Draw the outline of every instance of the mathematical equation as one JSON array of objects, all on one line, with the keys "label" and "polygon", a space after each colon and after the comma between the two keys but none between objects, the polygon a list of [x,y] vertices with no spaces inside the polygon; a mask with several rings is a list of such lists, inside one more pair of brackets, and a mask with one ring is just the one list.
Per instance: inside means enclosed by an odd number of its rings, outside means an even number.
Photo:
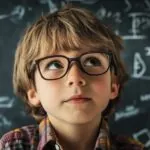
[{"label": "mathematical equation", "polygon": [[116,30],[115,28],[115,32],[120,35],[121,35],[124,40],[139,40],[148,38],[147,35],[144,35],[144,31],[150,28],[150,1],[146,0],[144,1],[145,3],[145,10],[149,10],[146,12],[136,12],[138,11],[129,12],[132,8],[134,5],[131,4],[130,1],[126,0],[125,1],[126,6],[122,12],[120,12],[116,10],[116,12],[112,12],[111,10],[108,10],[102,5],[99,9],[96,14],[98,18],[102,20],[103,19],[112,19],[114,22],[114,24],[118,24],[119,25],[118,27],[121,27],[123,23],[124,25],[124,20],[125,20],[131,23],[130,24],[128,30],[126,31],[126,35],[122,35],[117,27]]},{"label": "mathematical equation", "polygon": [[[123,3],[123,9],[117,8],[114,10],[109,9],[106,5],[102,5],[107,1],[93,0],[63,0],[59,1],[49,0],[37,0],[41,8],[46,7],[50,13],[57,11],[61,7],[63,7],[66,3],[71,2],[78,2],[86,5],[87,7],[99,3],[97,10],[94,10],[97,17],[101,20],[111,20],[115,28],[115,32],[119,35],[121,35],[124,40],[128,41],[135,40],[139,41],[140,40],[144,41],[150,38],[150,33],[148,33],[150,28],[150,0],[144,0],[140,3],[140,1],[134,2],[131,0],[124,0],[120,3]],[[143,48],[137,51],[133,54],[132,67],[131,77],[138,80],[138,79],[146,81],[150,81],[150,45],[148,45]],[[21,22],[24,22],[24,18],[30,13],[27,12],[33,12],[36,7],[29,6],[20,4],[14,6],[10,9],[4,12],[6,13],[0,12],[0,21],[9,20],[13,23],[17,24]],[[9,116],[9,112],[11,113],[15,108],[15,98],[8,96],[0,96],[0,130],[4,127],[11,128],[14,122]],[[131,103],[115,113],[114,116],[114,121],[117,122],[123,120],[121,119],[126,119],[137,116],[145,109],[145,111],[150,111],[136,105],[138,100],[131,99]],[[150,129],[144,127],[144,128],[137,132],[133,133],[133,137],[138,140],[142,141],[146,147],[150,148]],[[150,93],[138,93],[139,97],[138,97],[140,102],[145,103],[150,102]],[[17,110],[20,116],[25,116],[25,112],[21,111],[22,110]],[[127,24],[127,27],[123,29],[122,26]],[[139,9],[142,5],[143,11]],[[29,18],[27,17],[26,21]]]},{"label": "mathematical equation", "polygon": [[[126,0],[124,0],[125,6],[125,7],[121,13],[120,11],[112,12],[111,10],[107,10],[103,5],[101,2],[101,7],[97,10],[96,15],[100,20],[107,18],[112,18],[115,22],[117,24],[121,24],[123,21],[123,16],[125,12],[127,15],[126,17],[130,20],[131,24],[129,29],[127,33],[129,33],[126,35],[121,35],[124,40],[128,40],[132,39],[133,40],[142,39],[146,39],[147,37],[146,35],[142,34],[143,30],[150,28],[150,12],[149,14],[150,8],[150,2],[149,0],[145,0],[143,1],[145,8],[145,10],[148,12],[137,12],[127,13],[136,5],[132,4],[132,1]],[[38,1],[42,4],[46,4],[47,3],[49,8],[49,12],[52,13],[58,10],[57,4],[55,3],[51,0],[40,0]],[[61,7],[65,5],[67,1],[68,2],[80,2],[84,4],[90,4],[90,5],[94,4],[98,2],[98,0],[63,0],[59,2],[61,3]],[[120,32],[118,29],[114,29],[117,34],[120,34]]]},{"label": "mathematical equation", "polygon": [[[145,52],[145,56],[142,56],[144,57],[143,59],[142,57],[140,53],[141,52],[135,52],[133,62],[133,72],[131,76],[134,78],[149,80],[150,80],[150,68],[149,64],[150,64],[150,57],[149,59],[150,55],[150,47],[148,46],[144,48]],[[149,61],[149,62],[144,62],[147,60]],[[146,58],[148,59],[144,59],[145,58],[148,57]]]},{"label": "mathematical equation", "polygon": [[[112,19],[114,22],[114,24],[117,24],[121,27],[124,22],[125,18],[130,23],[125,35],[121,34],[122,32],[120,28],[120,31],[117,27],[115,30],[116,33],[121,35],[124,40],[133,40],[144,39],[148,38],[146,34],[144,34],[144,30],[146,33],[146,30],[150,28],[150,0],[144,0],[142,4],[145,6],[143,6],[145,12],[140,12],[134,11],[134,9],[133,8],[136,6],[134,4],[133,5],[131,0],[124,0],[123,3],[124,3],[124,7],[122,11],[117,10],[114,12],[104,7],[102,2],[101,1],[100,7],[96,12],[97,17],[102,20],[108,18],[108,19]],[[31,11],[34,9],[30,7],[26,7],[22,5],[17,5],[7,14],[0,14],[0,20],[9,18],[13,23],[17,23],[22,20],[25,15],[25,14],[27,11]],[[79,2],[85,4],[91,5],[96,3],[99,1],[97,0],[62,0],[56,3],[55,1],[55,3],[51,0],[38,0],[38,2],[42,5],[40,6],[47,4],[49,13],[52,13],[58,10],[59,9],[58,4],[59,2],[61,7],[65,5],[68,2]],[[130,11],[133,9],[132,13]]]}]

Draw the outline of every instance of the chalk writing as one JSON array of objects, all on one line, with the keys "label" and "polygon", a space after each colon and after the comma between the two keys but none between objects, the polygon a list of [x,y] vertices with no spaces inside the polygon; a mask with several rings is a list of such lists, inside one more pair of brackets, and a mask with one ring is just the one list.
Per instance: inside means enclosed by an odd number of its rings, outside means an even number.
[{"label": "chalk writing", "polygon": [[128,6],[124,9],[125,12],[129,12],[127,11],[131,10],[132,6],[130,2],[128,1],[130,0],[125,0],[125,4]]},{"label": "chalk writing", "polygon": [[23,6],[19,5],[15,7],[11,13],[12,16],[16,16],[17,19],[20,20],[22,19],[25,13],[25,8]]},{"label": "chalk writing", "polygon": [[25,13],[25,8],[23,6],[19,5],[18,5],[14,7],[12,11],[8,14],[1,14],[0,16],[0,20],[8,18],[10,18],[10,20],[16,23],[18,20],[22,20]]},{"label": "chalk writing", "polygon": [[[128,33],[127,35],[121,35],[124,40],[133,40],[146,39],[147,37],[146,35],[142,34],[143,30],[145,30],[149,28],[150,28],[150,15],[149,13],[139,12],[132,12],[127,15],[128,18],[131,19],[131,28],[129,28]],[[96,15],[99,19],[103,20],[102,19],[110,18],[113,19],[114,22],[118,24],[122,23],[122,16],[121,12],[117,11],[118,12],[112,12],[111,10],[107,10],[104,6],[101,6],[96,13]],[[128,4],[127,10],[126,11],[132,8],[129,7],[132,7],[128,0],[124,1]],[[119,32],[116,28],[116,33],[120,34],[119,33]]]},{"label": "chalk writing", "polygon": [[[126,0],[124,1],[126,5],[126,8],[123,10],[126,12],[132,11],[130,10],[134,7],[137,7],[138,5],[133,4],[135,3],[130,3],[133,1],[131,0]],[[148,0],[143,0],[142,3],[145,9],[146,10],[150,10],[150,1]]]},{"label": "chalk writing", "polygon": [[140,97],[140,101],[150,101],[150,94],[144,94],[146,95],[141,95]]},{"label": "chalk writing", "polygon": [[145,47],[146,55],[146,56],[150,56],[150,47]]},{"label": "chalk writing", "polygon": [[40,0],[39,2],[42,4],[46,4],[47,3],[49,8],[49,12],[52,13],[58,10],[58,9],[55,3],[51,0]]},{"label": "chalk writing", "polygon": [[[140,141],[144,144],[146,148],[149,148],[150,146],[150,133],[149,129],[145,128],[133,134],[133,137],[138,140]],[[144,142],[143,140],[141,141],[141,138],[144,139]],[[144,137],[145,138],[143,138],[143,137]]]},{"label": "chalk writing", "polygon": [[115,113],[115,118],[114,116],[115,121],[117,121],[123,118],[128,118],[132,116],[134,116],[138,114],[139,114],[140,110],[139,108],[135,108],[134,106],[130,105],[131,106],[126,106],[125,110],[124,111],[120,111]]},{"label": "chalk writing", "polygon": [[50,13],[52,13],[58,10],[58,9],[55,3],[52,2],[52,0],[47,0],[47,1],[49,8]]},{"label": "chalk writing", "polygon": [[146,70],[146,65],[140,54],[141,53],[136,52],[134,56],[133,71],[133,77],[138,78],[142,77]]},{"label": "chalk writing", "polygon": [[[68,2],[76,2],[75,4],[84,6],[94,11],[99,19],[102,20],[110,25],[119,36],[120,34],[125,41],[125,48],[130,50],[125,51],[122,55],[129,64],[132,69],[131,74],[132,78],[127,86],[127,92],[125,89],[125,95],[122,96],[122,98],[125,102],[125,106],[120,108],[114,115],[114,118],[116,130],[120,127],[120,123],[124,122],[127,118],[127,124],[130,123],[128,120],[134,123],[134,119],[140,118],[141,123],[135,125],[140,128],[136,133],[134,131],[134,137],[140,141],[144,140],[143,142],[146,146],[150,148],[150,129],[146,129],[146,125],[149,125],[149,118],[147,118],[147,114],[149,114],[149,106],[150,98],[149,85],[148,79],[150,82],[150,67],[149,63],[150,53],[150,47],[149,43],[150,33],[150,0],[137,1],[127,0],[120,1],[90,0],[38,0],[35,2],[27,2],[27,1],[11,3],[7,0],[5,2],[1,0],[0,5],[1,9],[0,16],[1,27],[4,28],[4,32],[1,32],[1,44],[0,42],[1,49],[0,56],[10,51],[11,51],[10,56],[4,55],[6,59],[1,59],[1,79],[0,84],[1,82],[0,92],[12,93],[12,91],[7,74],[5,77],[4,73],[7,73],[11,75],[11,71],[10,64],[2,61],[5,60],[13,60],[11,57],[13,53],[20,35],[24,29],[24,25],[31,24],[32,21],[38,17],[42,12],[46,13],[48,10],[51,14],[56,11],[61,7],[62,7]],[[15,97],[13,97],[6,95],[8,96],[0,96],[0,134],[6,133],[4,130],[8,131],[16,126],[21,126],[28,121],[29,125],[31,120],[25,119],[27,117],[25,112],[20,105],[19,101],[15,101]],[[133,135],[134,128],[132,124],[130,129],[124,129],[125,132],[131,135]],[[20,24],[9,26],[11,28],[7,29],[9,21]],[[8,84],[4,88],[3,90],[3,84]],[[9,33],[10,29],[15,32],[10,32]],[[14,33],[15,37],[14,39],[12,35]],[[128,59],[128,55],[132,60]],[[142,117],[144,113],[146,117]],[[7,42],[3,42],[4,39]],[[9,42],[10,40],[10,44],[6,44]],[[135,79],[133,82],[133,77]]]},{"label": "chalk writing", "polygon": [[145,29],[150,28],[150,14],[141,12],[132,12],[134,13],[129,13],[128,17],[131,18],[131,29],[129,31],[129,35],[125,35],[121,36],[123,37],[123,39],[127,40],[131,39],[133,40],[142,39],[146,39],[147,37],[147,36],[142,34],[141,31],[141,29]]},{"label": "chalk writing", "polygon": [[5,126],[9,126],[9,128],[12,124],[11,121],[10,121],[4,116],[0,114],[0,127]]},{"label": "chalk writing", "polygon": [[0,98],[0,108],[11,108],[13,105],[15,99],[13,98],[11,98],[7,96],[3,96],[1,97]]},{"label": "chalk writing", "polygon": [[80,2],[84,4],[90,4],[90,5],[95,3],[99,1],[100,0],[65,0],[68,2]]},{"label": "chalk writing", "polygon": [[119,24],[120,23],[122,22],[121,15],[121,13],[119,12],[114,12],[106,10],[107,9],[103,6],[101,6],[96,13],[96,15],[99,19],[103,20],[101,19],[108,18],[113,18],[114,21]]},{"label": "chalk writing", "polygon": [[132,77],[135,78],[139,78],[143,79],[150,80],[150,76],[146,76],[144,75],[147,69],[146,64],[142,58],[140,54],[141,53],[136,52],[134,55],[133,66],[133,72]]},{"label": "chalk writing", "polygon": [[150,1],[148,0],[146,0],[144,1],[147,7],[147,8],[145,9],[150,10]]}]

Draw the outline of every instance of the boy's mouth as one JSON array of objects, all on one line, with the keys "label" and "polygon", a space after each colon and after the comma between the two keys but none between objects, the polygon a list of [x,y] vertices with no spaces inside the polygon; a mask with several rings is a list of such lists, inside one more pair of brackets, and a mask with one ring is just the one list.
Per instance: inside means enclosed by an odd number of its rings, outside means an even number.
[{"label": "boy's mouth", "polygon": [[91,98],[81,95],[73,95],[75,96],[71,96],[70,98],[65,101],[66,102],[78,103],[82,103],[86,102],[91,101]]}]

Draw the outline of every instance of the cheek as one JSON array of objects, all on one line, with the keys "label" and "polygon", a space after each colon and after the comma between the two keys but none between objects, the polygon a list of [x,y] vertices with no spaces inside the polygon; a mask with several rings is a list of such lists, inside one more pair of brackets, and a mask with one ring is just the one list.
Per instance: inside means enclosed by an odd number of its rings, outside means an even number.
[{"label": "cheek", "polygon": [[53,84],[53,81],[43,81],[45,82],[41,82],[41,83],[37,85],[37,91],[39,94],[42,100],[44,98],[49,99],[47,98],[52,99],[56,97],[54,96],[58,96],[59,86],[56,86],[58,85],[54,82]]},{"label": "cheek", "polygon": [[92,85],[91,84],[92,88],[92,92],[93,90],[92,95],[94,97],[96,104],[105,108],[106,105],[107,107],[107,103],[108,104],[111,97],[111,81],[110,77],[106,77],[105,75],[105,77],[97,79],[98,80],[94,81]]},{"label": "cheek", "polygon": [[37,85],[37,91],[39,98],[40,101],[42,105],[46,111],[46,112],[50,113],[51,111],[55,110],[55,109],[59,104],[59,103],[61,96],[60,98],[60,94],[58,94],[58,91],[61,91],[55,82],[53,84],[53,81],[46,81],[46,80],[42,82],[38,82],[41,83]]},{"label": "cheek", "polygon": [[63,88],[61,86],[62,84],[56,80],[48,80],[50,81],[42,79],[38,74],[36,80],[36,85],[37,93],[41,102],[47,103],[50,102],[54,103],[54,101],[57,102],[60,98],[59,99],[60,95],[58,92],[61,92]]},{"label": "cheek", "polygon": [[35,77],[35,81],[36,91],[38,96],[41,102],[44,98],[45,99],[46,96],[47,98],[47,93],[49,93],[50,89],[48,87],[48,83],[47,85],[48,81],[45,80],[41,78],[41,77],[37,71]]},{"label": "cheek", "polygon": [[107,93],[108,95],[111,91],[111,82],[110,78],[102,77],[104,78],[99,78],[93,82],[92,86],[93,86],[94,91],[100,94],[101,93],[102,94],[103,93]]},{"label": "cheek", "polygon": [[111,94],[111,85],[110,80],[99,80],[95,82],[93,82],[92,87],[92,93],[91,93],[94,99],[96,105],[98,109],[97,111],[99,112],[99,111],[103,112],[106,108],[107,107],[110,100]]}]

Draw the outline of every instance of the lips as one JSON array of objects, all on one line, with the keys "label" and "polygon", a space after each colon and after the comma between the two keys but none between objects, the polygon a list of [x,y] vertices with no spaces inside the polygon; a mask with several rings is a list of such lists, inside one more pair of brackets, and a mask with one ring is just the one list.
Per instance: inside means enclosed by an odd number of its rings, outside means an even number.
[{"label": "lips", "polygon": [[69,99],[68,98],[66,102],[68,102],[81,103],[86,102],[91,100],[91,98],[81,95],[73,95],[75,96],[71,96]]}]

